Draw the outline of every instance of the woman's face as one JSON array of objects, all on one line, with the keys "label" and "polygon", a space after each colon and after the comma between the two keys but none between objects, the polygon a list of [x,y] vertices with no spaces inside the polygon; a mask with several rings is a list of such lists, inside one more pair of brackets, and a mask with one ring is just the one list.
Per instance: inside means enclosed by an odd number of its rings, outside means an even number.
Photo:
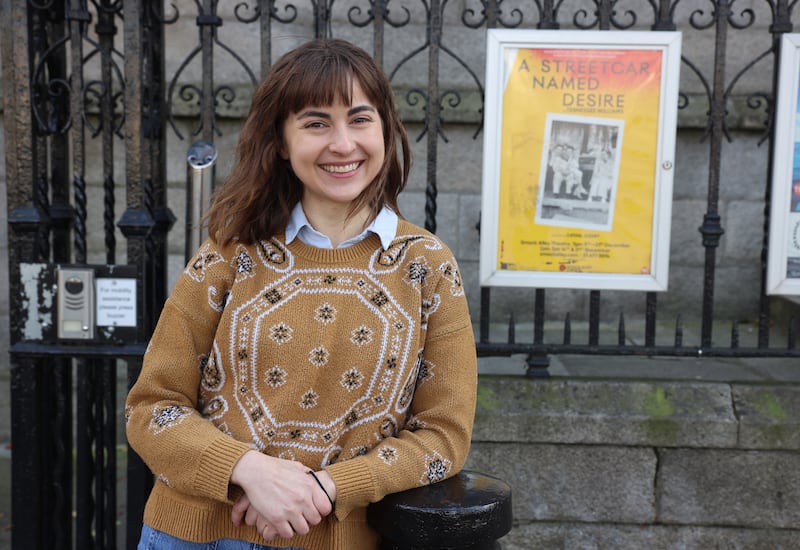
[{"label": "woman's face", "polygon": [[310,105],[288,116],[283,127],[284,148],[280,155],[289,161],[295,174],[303,184],[304,190],[302,201],[305,210],[328,211],[332,208],[348,207],[373,181],[383,165],[385,153],[382,121],[377,109],[365,96],[358,82],[353,81],[352,104],[346,105],[340,100],[329,106],[318,106]]}]

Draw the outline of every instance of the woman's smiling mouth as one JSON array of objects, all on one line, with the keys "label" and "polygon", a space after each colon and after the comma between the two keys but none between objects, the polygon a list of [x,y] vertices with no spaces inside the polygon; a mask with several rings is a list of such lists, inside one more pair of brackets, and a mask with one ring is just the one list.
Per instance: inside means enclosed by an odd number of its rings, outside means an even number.
[{"label": "woman's smiling mouth", "polygon": [[343,165],[319,165],[323,170],[330,173],[345,173],[350,172],[356,170],[360,166],[361,161],[355,162]]}]

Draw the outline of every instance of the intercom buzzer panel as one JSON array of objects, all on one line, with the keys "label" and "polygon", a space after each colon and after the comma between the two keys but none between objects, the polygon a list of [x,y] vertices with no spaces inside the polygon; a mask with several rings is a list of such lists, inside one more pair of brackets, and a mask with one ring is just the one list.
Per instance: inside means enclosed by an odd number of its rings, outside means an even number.
[{"label": "intercom buzzer panel", "polygon": [[92,340],[95,336],[95,270],[90,268],[73,268],[59,267],[57,271],[57,330],[59,339],[76,340]]}]

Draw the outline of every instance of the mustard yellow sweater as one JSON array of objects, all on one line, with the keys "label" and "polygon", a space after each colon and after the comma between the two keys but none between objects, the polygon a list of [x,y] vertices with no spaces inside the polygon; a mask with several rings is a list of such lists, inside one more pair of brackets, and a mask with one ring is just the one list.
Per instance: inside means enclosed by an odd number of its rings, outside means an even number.
[{"label": "mustard yellow sweater", "polygon": [[[365,523],[366,506],[388,494],[446,479],[462,468],[470,443],[476,396],[476,359],[472,328],[460,276],[453,254],[433,235],[403,220],[391,247],[384,252],[376,235],[345,249],[319,249],[295,240],[287,246],[281,236],[252,245],[235,243],[223,248],[206,241],[182,273],[164,309],[144,358],[141,375],[127,398],[126,415],[128,440],[158,478],[145,509],[144,523],[183,539],[201,542],[228,537],[277,546],[299,546],[308,550],[376,548],[376,535]],[[311,469],[326,468],[337,486],[336,510],[306,536],[267,542],[250,526],[234,527],[230,520],[231,498],[237,491],[228,484],[236,461],[250,449],[301,462]]]}]

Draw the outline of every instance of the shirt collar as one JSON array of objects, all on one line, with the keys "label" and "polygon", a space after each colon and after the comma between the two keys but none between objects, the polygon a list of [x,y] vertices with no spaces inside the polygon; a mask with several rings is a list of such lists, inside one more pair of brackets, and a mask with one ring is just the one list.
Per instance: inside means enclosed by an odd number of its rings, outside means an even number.
[{"label": "shirt collar", "polygon": [[[293,209],[285,231],[286,244],[290,244],[296,237],[306,244],[322,248],[333,248],[329,238],[315,230],[306,217],[300,202],[298,202]],[[384,206],[369,226],[359,235],[340,244],[340,248],[353,245],[367,237],[369,233],[374,233],[380,238],[383,249],[388,249],[395,237],[399,218],[395,212],[388,207]]]}]

